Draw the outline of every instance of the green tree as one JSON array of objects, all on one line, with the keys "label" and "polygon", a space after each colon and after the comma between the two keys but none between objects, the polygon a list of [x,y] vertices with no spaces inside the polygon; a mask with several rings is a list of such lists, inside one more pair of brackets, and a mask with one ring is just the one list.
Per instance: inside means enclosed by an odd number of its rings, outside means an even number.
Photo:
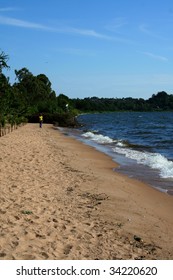
[{"label": "green tree", "polygon": [[162,92],[159,92],[155,95],[154,93],[151,98],[149,98],[147,102],[149,103],[152,108],[152,109],[157,110],[165,110],[169,109],[169,102],[170,96],[164,91],[160,91]]},{"label": "green tree", "polygon": [[31,72],[26,68],[25,67],[19,70],[15,70],[16,79],[18,79],[19,83],[20,83],[29,77],[33,76]]},{"label": "green tree", "polygon": [[10,68],[7,64],[8,59],[8,55],[7,55],[3,52],[1,52],[0,55],[0,74],[2,74],[2,69],[4,68],[8,68],[6,69]]},{"label": "green tree", "polygon": [[66,108],[67,103],[68,105],[72,103],[71,102],[69,98],[65,95],[63,94],[59,94],[61,95],[57,96],[57,101],[58,107],[59,107],[63,110],[64,110],[65,112]]}]

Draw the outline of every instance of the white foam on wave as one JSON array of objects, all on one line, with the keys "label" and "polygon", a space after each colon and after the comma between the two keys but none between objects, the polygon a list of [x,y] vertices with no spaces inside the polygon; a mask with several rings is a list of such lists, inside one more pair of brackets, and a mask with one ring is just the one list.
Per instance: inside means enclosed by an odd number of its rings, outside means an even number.
[{"label": "white foam on wave", "polygon": [[158,153],[155,153],[143,152],[125,148],[114,147],[113,150],[114,152],[125,155],[128,158],[135,160],[138,164],[142,164],[148,166],[153,169],[157,169],[158,170],[161,177],[164,178],[173,178],[173,162],[168,160],[167,158]]},{"label": "white foam on wave", "polygon": [[120,147],[125,147],[126,145],[120,140],[118,141],[117,141],[116,145]]},{"label": "white foam on wave", "polygon": [[115,142],[114,140],[107,136],[103,136],[102,134],[95,134],[91,132],[85,132],[87,133],[82,134],[82,136],[89,139],[101,144],[111,143]]}]

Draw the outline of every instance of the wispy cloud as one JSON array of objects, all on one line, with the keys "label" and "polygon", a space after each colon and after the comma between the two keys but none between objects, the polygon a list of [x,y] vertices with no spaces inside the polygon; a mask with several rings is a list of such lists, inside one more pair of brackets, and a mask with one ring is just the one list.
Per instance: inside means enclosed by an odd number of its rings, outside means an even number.
[{"label": "wispy cloud", "polygon": [[166,57],[154,54],[150,52],[142,52],[143,54],[147,56],[152,58],[153,59],[160,60],[161,61],[165,61],[165,62],[169,60],[166,58]]},{"label": "wispy cloud", "polygon": [[33,23],[26,21],[21,20],[14,18],[2,16],[0,16],[0,24],[3,25],[8,25],[18,27],[29,28],[34,29],[38,29],[49,30],[51,29],[43,25],[35,23]]},{"label": "wispy cloud", "polygon": [[10,26],[26,28],[44,30],[42,31],[47,31],[63,33],[76,34],[80,35],[93,37],[103,39],[110,40],[114,39],[112,37],[99,33],[93,30],[84,29],[69,27],[51,27],[41,24],[31,22],[14,18],[10,17],[0,16],[0,24],[3,25],[10,25]]},{"label": "wispy cloud", "polygon": [[139,30],[143,33],[149,36],[157,39],[166,40],[166,38],[165,38],[162,36],[161,36],[155,32],[151,30],[150,29],[147,25],[143,24],[139,26]]},{"label": "wispy cloud", "polygon": [[150,32],[147,26],[148,25],[143,24],[139,26],[139,30],[144,33],[148,35],[153,35],[153,33],[151,33],[151,30]]},{"label": "wispy cloud", "polygon": [[116,36],[110,36],[94,31],[96,30],[89,29],[85,29],[70,27],[65,26],[57,27],[52,27],[45,25],[28,21],[23,20],[15,18],[3,16],[1,14],[0,19],[0,24],[3,25],[7,25],[15,27],[25,28],[39,30],[51,32],[61,33],[74,35],[78,35],[91,37],[99,39],[107,40],[121,43],[130,44],[135,43],[130,40],[125,38],[124,38]]},{"label": "wispy cloud", "polygon": [[61,29],[56,29],[54,30],[58,32],[69,33],[76,34],[86,36],[98,38],[103,39],[109,40],[113,40],[113,37],[102,34],[97,32],[93,30],[82,29],[70,27],[66,27]]},{"label": "wispy cloud", "polygon": [[13,7],[2,7],[4,8],[0,8],[0,12],[7,12],[19,10],[19,8]]},{"label": "wispy cloud", "polygon": [[109,22],[105,27],[105,29],[109,30],[110,31],[116,32],[120,30],[119,29],[126,25],[127,25],[128,22],[127,22],[126,18],[121,17],[117,17],[119,18],[116,18]]},{"label": "wispy cloud", "polygon": [[86,56],[93,57],[97,54],[93,51],[85,49],[71,48],[55,48],[57,49],[53,49],[55,50],[53,51],[60,52],[71,55],[82,56]]}]

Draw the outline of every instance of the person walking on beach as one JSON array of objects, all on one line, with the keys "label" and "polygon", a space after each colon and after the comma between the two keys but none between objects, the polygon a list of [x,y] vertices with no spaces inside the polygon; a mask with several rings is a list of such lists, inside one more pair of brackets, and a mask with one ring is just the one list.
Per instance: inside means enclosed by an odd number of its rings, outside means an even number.
[{"label": "person walking on beach", "polygon": [[40,128],[42,128],[43,120],[43,115],[41,113],[39,116],[39,120]]}]

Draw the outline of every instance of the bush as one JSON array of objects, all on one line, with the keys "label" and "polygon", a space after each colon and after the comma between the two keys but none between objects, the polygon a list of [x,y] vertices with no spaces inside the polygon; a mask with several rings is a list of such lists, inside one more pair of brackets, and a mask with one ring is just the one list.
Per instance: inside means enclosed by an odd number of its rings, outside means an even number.
[{"label": "bush", "polygon": [[[77,127],[79,125],[74,115],[74,114],[67,112],[65,113],[61,113],[63,114],[57,113],[43,113],[43,123],[47,123],[52,124],[63,127]],[[28,122],[33,123],[38,123],[39,121],[39,114],[33,114],[35,115],[28,116]]]}]

